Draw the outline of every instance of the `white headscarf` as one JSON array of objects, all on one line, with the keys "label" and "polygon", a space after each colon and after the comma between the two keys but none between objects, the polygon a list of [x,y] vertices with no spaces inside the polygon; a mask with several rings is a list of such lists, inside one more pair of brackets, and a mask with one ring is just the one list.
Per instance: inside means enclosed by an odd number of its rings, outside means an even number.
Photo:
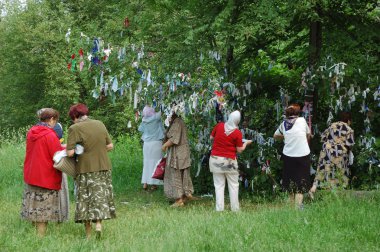
[{"label": "white headscarf", "polygon": [[183,102],[179,102],[178,104],[174,105],[172,105],[171,110],[166,113],[167,117],[164,123],[166,127],[169,127],[171,118],[174,113],[178,115],[178,116],[183,118],[184,117],[185,109],[185,103]]},{"label": "white headscarf", "polygon": [[224,125],[225,134],[228,136],[230,134],[236,129],[238,129],[238,125],[240,121],[241,117],[241,115],[239,111],[234,111],[229,115],[228,120]]}]

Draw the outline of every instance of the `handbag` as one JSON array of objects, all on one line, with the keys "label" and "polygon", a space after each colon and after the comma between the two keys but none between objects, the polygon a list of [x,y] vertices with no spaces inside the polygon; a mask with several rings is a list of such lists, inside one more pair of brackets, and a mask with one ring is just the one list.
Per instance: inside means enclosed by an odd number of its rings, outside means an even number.
[{"label": "handbag", "polygon": [[166,163],[166,157],[164,157],[160,159],[155,167],[155,169],[153,173],[152,178],[160,180],[164,180],[164,176]]},{"label": "handbag", "polygon": [[59,161],[54,163],[53,167],[58,170],[65,173],[70,176],[75,178],[76,176],[75,165],[76,163],[74,159],[66,156],[67,157],[62,157]]}]

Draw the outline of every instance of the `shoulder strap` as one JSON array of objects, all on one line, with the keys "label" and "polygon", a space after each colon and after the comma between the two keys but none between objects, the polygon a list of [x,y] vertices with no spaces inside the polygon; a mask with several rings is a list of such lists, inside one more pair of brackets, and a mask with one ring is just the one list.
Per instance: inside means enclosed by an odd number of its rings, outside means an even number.
[{"label": "shoulder strap", "polygon": [[282,122],[278,128],[279,132],[283,135],[283,130],[282,130],[284,126],[284,122]]}]

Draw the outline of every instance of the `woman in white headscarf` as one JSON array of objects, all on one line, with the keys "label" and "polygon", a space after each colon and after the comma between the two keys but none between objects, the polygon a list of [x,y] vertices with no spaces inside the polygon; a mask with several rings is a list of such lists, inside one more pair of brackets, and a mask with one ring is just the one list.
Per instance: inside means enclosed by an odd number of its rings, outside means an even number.
[{"label": "woman in white headscarf", "polygon": [[239,174],[236,153],[240,153],[245,150],[246,146],[252,143],[252,141],[248,140],[243,143],[242,134],[238,127],[241,118],[240,111],[235,111],[230,114],[226,123],[222,122],[218,123],[214,128],[211,134],[210,138],[213,142],[209,164],[210,170],[213,174],[213,176],[216,198],[216,211],[224,211],[224,197],[225,181],[227,179],[231,208],[232,211],[238,211],[240,207],[238,198],[239,186],[238,178]]},{"label": "woman in white headscarf", "polygon": [[152,185],[151,190],[157,189],[157,185],[161,184],[161,180],[153,179],[152,176],[155,166],[162,157],[162,141],[164,137],[164,129],[161,120],[161,112],[155,112],[154,108],[147,106],[145,106],[143,110],[143,118],[138,130],[143,133],[141,138],[144,142],[143,149],[143,159],[144,157],[143,171],[141,183],[143,184],[143,189],[146,190],[148,189],[148,185]]}]

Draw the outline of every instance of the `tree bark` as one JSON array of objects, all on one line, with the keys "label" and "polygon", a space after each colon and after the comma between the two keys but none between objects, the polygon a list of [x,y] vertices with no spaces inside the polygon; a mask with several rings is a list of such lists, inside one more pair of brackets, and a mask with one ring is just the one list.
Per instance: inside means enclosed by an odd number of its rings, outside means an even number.
[{"label": "tree bark", "polygon": [[231,76],[232,71],[234,62],[234,46],[235,38],[233,30],[233,28],[237,22],[240,14],[240,10],[241,0],[234,0],[233,3],[233,7],[230,20],[230,25],[229,23],[230,29],[230,34],[227,38],[227,42],[226,61],[226,67],[227,79],[233,79],[233,76]]},{"label": "tree bark", "polygon": [[[320,20],[315,20],[310,23],[309,46],[309,67],[311,70],[316,69],[316,65],[319,61],[322,47],[322,24]],[[318,90],[316,85],[313,90],[306,90],[305,95],[305,101],[313,102],[313,106],[312,117],[313,121],[317,120],[316,115],[317,115],[318,95]],[[315,7],[315,10],[319,18],[321,17],[322,13],[321,7],[318,3]]]},{"label": "tree bark", "polygon": [[[322,24],[320,20],[316,20],[311,22],[310,26],[309,43],[309,66],[313,66],[319,61],[322,45]],[[321,18],[322,14],[321,6],[317,3],[315,7],[315,12],[316,12],[319,18]]]}]

